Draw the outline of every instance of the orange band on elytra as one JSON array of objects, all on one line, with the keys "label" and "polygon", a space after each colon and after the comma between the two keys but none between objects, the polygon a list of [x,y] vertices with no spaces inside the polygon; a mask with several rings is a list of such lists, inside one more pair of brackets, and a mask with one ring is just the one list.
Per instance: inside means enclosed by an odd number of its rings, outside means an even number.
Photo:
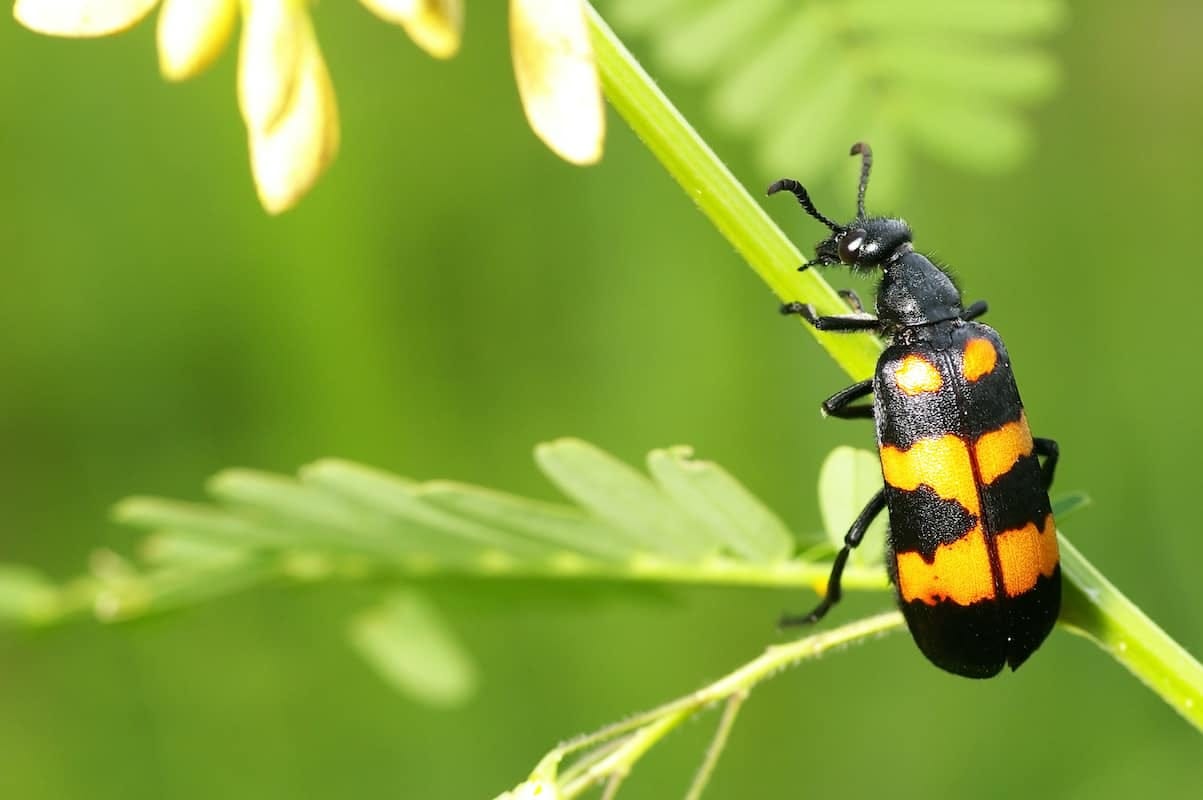
[{"label": "orange band on elytra", "polygon": [[1029,523],[1021,528],[1002,532],[995,536],[1005,591],[1008,597],[1016,597],[1032,589],[1035,585],[1039,576],[1051,577],[1059,562],[1059,554],[1054,520],[1051,514],[1046,516],[1042,530],[1038,530],[1035,524]]},{"label": "orange band on elytra", "polygon": [[963,537],[938,547],[933,562],[929,565],[918,552],[901,552],[896,555],[899,591],[904,601],[919,600],[931,606],[945,600],[964,606],[996,597],[990,559],[980,524]]},{"label": "orange band on elytra", "polygon": [[980,501],[968,450],[964,441],[955,435],[950,434],[939,437],[921,440],[905,450],[886,444],[879,449],[885,482],[896,488],[911,491],[922,485],[928,486],[941,498],[959,502],[969,514],[980,515]]},{"label": "orange band on elytra", "polygon": [[982,481],[989,484],[1008,472],[1020,458],[1031,454],[1034,446],[1033,439],[1025,417],[1022,413],[1020,419],[1002,426],[979,437],[974,444],[974,451]]}]

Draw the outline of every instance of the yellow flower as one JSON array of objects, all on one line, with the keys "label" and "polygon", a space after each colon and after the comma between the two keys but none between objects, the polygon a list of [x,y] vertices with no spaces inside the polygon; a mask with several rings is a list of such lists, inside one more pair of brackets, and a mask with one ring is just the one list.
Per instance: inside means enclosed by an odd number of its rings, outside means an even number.
[{"label": "yellow flower", "polygon": [[363,4],[383,20],[399,25],[404,28],[414,42],[432,56],[443,59],[450,58],[458,52],[462,34],[464,14],[462,0],[362,0]]},{"label": "yellow flower", "polygon": [[510,0],[511,53],[524,110],[533,130],[552,150],[567,161],[582,165],[594,163],[600,158],[604,133],[604,112],[598,79],[581,0]]},{"label": "yellow flower", "polygon": [[[333,88],[305,5],[297,0],[242,0],[243,19],[238,77],[239,104],[248,132],[251,161],[261,202],[270,213],[277,213],[294,205],[323,172],[337,151],[339,135],[338,113]],[[173,3],[189,3],[195,0],[169,0]]]},{"label": "yellow flower", "polygon": [[[338,111],[333,89],[308,10],[309,0],[15,0],[14,17],[30,29],[50,35],[81,37],[106,36],[134,26],[161,3],[157,35],[160,71],[169,80],[178,81],[197,75],[221,53],[240,14],[242,22],[238,76],[238,103],[247,128],[252,170],[261,203],[272,214],[291,208],[324,172],[336,153],[339,140]],[[528,119],[536,134],[558,155],[575,164],[591,164],[600,158],[604,133],[604,116],[600,89],[584,17],[584,0],[510,0],[511,49],[518,87]],[[460,48],[464,17],[462,0],[360,0],[369,9],[384,20],[401,26],[418,46],[436,58],[451,58]]]}]

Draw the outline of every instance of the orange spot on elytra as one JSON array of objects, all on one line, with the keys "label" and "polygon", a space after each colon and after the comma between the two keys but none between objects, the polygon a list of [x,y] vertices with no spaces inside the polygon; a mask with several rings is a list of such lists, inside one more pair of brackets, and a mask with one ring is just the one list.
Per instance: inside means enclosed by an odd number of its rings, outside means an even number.
[{"label": "orange spot on elytra", "polygon": [[1031,454],[1033,450],[1033,440],[1026,419],[1026,415],[1021,414],[1020,419],[1002,426],[979,437],[974,444],[974,453],[983,482],[989,484],[1008,472],[1020,458]]},{"label": "orange spot on elytra", "polygon": [[1051,514],[1045,517],[1043,530],[1038,530],[1035,524],[1029,523],[1021,528],[1001,532],[995,537],[1005,590],[1008,597],[1016,597],[1032,589],[1040,575],[1051,577],[1059,562],[1059,554],[1054,520]]},{"label": "orange spot on elytra", "polygon": [[908,354],[894,371],[895,383],[906,394],[910,396],[939,391],[943,383],[941,375],[934,365],[922,357]]},{"label": "orange spot on elytra", "polygon": [[952,434],[921,440],[905,450],[886,444],[879,449],[885,481],[895,488],[912,491],[923,485],[929,486],[940,498],[959,502],[970,514],[980,515],[980,501],[968,450],[963,440]]},{"label": "orange spot on elytra", "polygon": [[989,556],[981,526],[977,525],[966,535],[950,543],[941,545],[936,550],[934,560],[929,565],[918,552],[901,552],[896,555],[899,591],[904,601],[920,600],[929,605],[934,605],[946,599],[963,606],[995,597],[995,590]]},{"label": "orange spot on elytra", "polygon": [[997,351],[989,340],[982,338],[973,338],[967,344],[964,350],[963,361],[963,373],[968,381],[974,382],[993,371],[997,362]]}]

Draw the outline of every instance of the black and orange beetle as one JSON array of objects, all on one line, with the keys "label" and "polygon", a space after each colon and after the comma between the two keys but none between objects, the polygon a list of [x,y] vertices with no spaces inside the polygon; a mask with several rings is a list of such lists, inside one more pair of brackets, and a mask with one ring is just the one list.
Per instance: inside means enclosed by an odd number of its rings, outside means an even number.
[{"label": "black and orange beetle", "polygon": [[[876,318],[865,313],[854,293],[842,292],[857,314],[820,317],[809,304],[787,303],[782,313],[797,314],[821,331],[878,332],[891,342],[877,363],[875,375],[829,397],[821,406],[827,416],[874,419],[884,484],[853,523],[834,562],[824,600],[808,615],[783,617],[782,625],[817,622],[840,598],[840,581],[850,550],[859,544],[872,520],[884,509],[890,510],[887,563],[901,609],[917,646],[931,662],[952,673],[974,678],[994,677],[1006,663],[1017,669],[1047,637],[1060,613],[1061,579],[1056,531],[1048,494],[1059,453],[1055,441],[1032,437],[1005,347],[995,330],[974,320],[987,310],[983,301],[963,309],[960,293],[946,272],[912,247],[911,228],[901,219],[866,216],[864,198],[872,162],[871,148],[860,142],[850,152],[862,159],[855,220],[841,226],[817,211],[803,186],[788,178],[772,183],[767,192],[791,191],[808,214],[828,227],[832,234],[816,246],[816,265],[842,264],[856,271],[882,270],[876,294]],[[872,405],[854,402],[871,394]]]}]

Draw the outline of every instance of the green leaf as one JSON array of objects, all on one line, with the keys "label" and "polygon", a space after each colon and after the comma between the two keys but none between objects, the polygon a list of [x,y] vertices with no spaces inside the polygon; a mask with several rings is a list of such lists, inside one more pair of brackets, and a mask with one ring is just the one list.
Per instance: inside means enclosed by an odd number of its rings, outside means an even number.
[{"label": "green leaf", "polygon": [[[792,556],[794,538],[777,517],[732,476],[714,463],[692,460],[688,447],[657,450],[647,457],[653,480],[594,446],[575,440],[560,440],[536,449],[543,467],[580,505],[550,503],[445,480],[423,483],[345,461],[325,460],[302,468],[299,479],[248,470],[225,470],[208,484],[221,505],[214,506],[140,497],[121,502],[115,516],[151,531],[135,562],[108,550],[93,555],[90,573],[53,589],[59,593],[43,618],[25,623],[45,625],[90,613],[105,621],[123,620],[173,609],[277,581],[399,580],[436,576],[520,579],[588,579],[647,584],[679,583],[792,587],[811,587],[828,575],[830,549]],[[844,584],[848,589],[885,587],[883,571],[853,565],[845,573]]]},{"label": "green leaf", "polygon": [[793,550],[793,538],[779,518],[766,507],[732,476],[713,462],[692,460],[692,448],[677,447],[664,450],[653,450],[648,457],[648,469],[657,482],[682,510],[699,522],[698,533],[704,532],[714,542],[740,558],[759,563],[772,563],[789,557]]},{"label": "green leaf", "polygon": [[287,533],[256,524],[214,506],[157,498],[135,496],[121,501],[114,507],[113,516],[119,522],[144,529],[187,531],[198,538],[209,540],[218,545],[224,544],[242,548],[267,548],[296,543]]},{"label": "green leaf", "polygon": [[1079,491],[1060,495],[1052,500],[1052,509],[1055,519],[1059,521],[1073,513],[1090,505],[1092,501],[1088,494]]},{"label": "green leaf", "polygon": [[951,46],[946,43],[927,48],[924,42],[897,38],[870,48],[864,54],[864,68],[876,79],[894,79],[907,84],[910,90],[933,94],[947,92],[958,93],[971,100],[989,99],[1019,103],[1027,103],[1048,99],[1059,85],[1059,73],[1056,63],[1046,54],[1035,51],[992,51],[964,43]]},{"label": "green leaf", "polygon": [[1031,145],[1031,135],[1016,113],[1008,109],[950,93],[938,96],[931,94],[911,94],[904,103],[907,110],[897,121],[915,144],[931,155],[962,167],[987,171],[1000,171],[1014,167],[1027,155]]},{"label": "green leaf", "polygon": [[435,607],[418,591],[400,589],[389,594],[381,604],[355,616],[350,625],[349,636],[353,647],[384,680],[397,689],[432,706],[449,707],[461,705],[471,697],[478,685],[476,669],[463,647],[452,635]]},{"label": "green leaf", "polygon": [[295,528],[323,530],[338,529],[351,531],[364,528],[364,517],[347,504],[327,495],[312,491],[297,481],[277,475],[248,469],[228,469],[219,473],[209,481],[209,491],[218,499],[228,504],[256,510],[266,521]]},{"label": "green leaf", "polygon": [[249,550],[226,544],[195,533],[169,530],[156,530],[144,540],[139,551],[142,558],[147,564],[159,566],[183,566],[201,564],[206,565],[221,564],[248,558]]},{"label": "green leaf", "polygon": [[[837,549],[843,546],[844,538],[853,522],[870,500],[883,486],[880,462],[876,453],[841,445],[830,452],[821,467],[818,487],[819,505],[825,531],[829,540]],[[883,563],[885,550],[886,516],[881,513],[870,528],[860,546],[852,552],[850,559],[867,566],[876,566]]]},{"label": "green leaf", "polygon": [[823,27],[817,23],[818,11],[812,6],[800,9],[778,25],[776,31],[762,41],[756,58],[743,60],[714,76],[714,87],[710,95],[709,109],[719,122],[740,133],[751,133],[764,126],[765,120],[774,118],[771,112],[780,106],[783,98],[791,88],[791,83],[781,79],[782,75],[807,75],[812,73],[811,66],[822,59]]},{"label": "green leaf", "polygon": [[597,517],[614,526],[642,551],[674,559],[695,560],[717,550],[710,537],[698,535],[695,522],[659,490],[657,486],[634,469],[596,447],[578,439],[561,439],[537,446],[535,453],[536,460],[542,470],[563,492]]},{"label": "green leaf", "polygon": [[553,548],[550,552],[554,557],[566,552],[609,561],[628,560],[638,553],[626,536],[613,527],[573,507],[545,503],[497,491],[446,481],[437,481],[421,485],[420,496],[428,504],[449,513],[472,520],[486,526],[543,543]]},{"label": "green leaf", "polygon": [[492,560],[500,564],[499,558],[546,559],[555,551],[544,542],[520,536],[456,515],[425,501],[421,485],[385,472],[344,461],[329,459],[311,464],[302,470],[303,482],[370,514],[377,532],[382,532],[404,551],[419,553],[436,561],[445,560],[461,563],[466,560]]},{"label": "green leaf", "polygon": [[672,16],[690,8],[697,0],[613,0],[609,5],[613,18],[634,29],[641,29],[648,25],[661,25]]},{"label": "green leaf", "polygon": [[[1018,107],[1048,99],[1059,85],[1059,69],[1042,42],[1063,27],[1067,11],[1063,0],[907,0],[813,0],[803,3],[778,0],[611,0],[616,26],[648,37],[654,59],[669,74],[709,87],[708,109],[716,122],[751,138],[763,170],[771,175],[794,175],[809,185],[834,176],[838,159],[831,157],[859,139],[870,141],[876,150],[880,131],[889,132],[894,148],[888,162],[902,173],[915,150],[924,150],[934,159],[979,172],[1011,168],[1030,151],[1028,126]],[[876,202],[889,205],[904,182],[897,180],[873,185]]]},{"label": "green leaf", "polygon": [[790,112],[779,117],[760,134],[760,161],[768,171],[778,164],[781,174],[804,176],[830,173],[835,164],[850,161],[845,156],[851,143],[863,138],[866,116],[872,121],[874,105],[865,92],[867,88],[854,72],[842,69],[835,62],[823,61],[814,65],[811,80],[791,84],[781,104]]},{"label": "green leaf", "polygon": [[397,556],[403,553],[402,548],[380,535],[380,517],[333,494],[316,489],[292,478],[249,469],[227,469],[214,476],[208,483],[209,492],[231,511],[255,524],[286,536],[291,547],[346,554],[367,552],[382,556]]},{"label": "green leaf", "polygon": [[745,0],[741,3],[713,3],[663,30],[656,56],[671,70],[691,78],[703,78],[718,64],[728,61],[742,49],[742,39],[760,34],[790,0]]},{"label": "green leaf", "polygon": [[905,3],[894,0],[851,0],[841,3],[838,13],[844,24],[852,29],[879,32],[890,37],[912,32],[937,32],[960,37],[970,35],[989,37],[1038,36],[1050,34],[1060,29],[1067,18],[1066,5],[1058,0],[976,0],[970,5],[953,0],[909,0]]}]

